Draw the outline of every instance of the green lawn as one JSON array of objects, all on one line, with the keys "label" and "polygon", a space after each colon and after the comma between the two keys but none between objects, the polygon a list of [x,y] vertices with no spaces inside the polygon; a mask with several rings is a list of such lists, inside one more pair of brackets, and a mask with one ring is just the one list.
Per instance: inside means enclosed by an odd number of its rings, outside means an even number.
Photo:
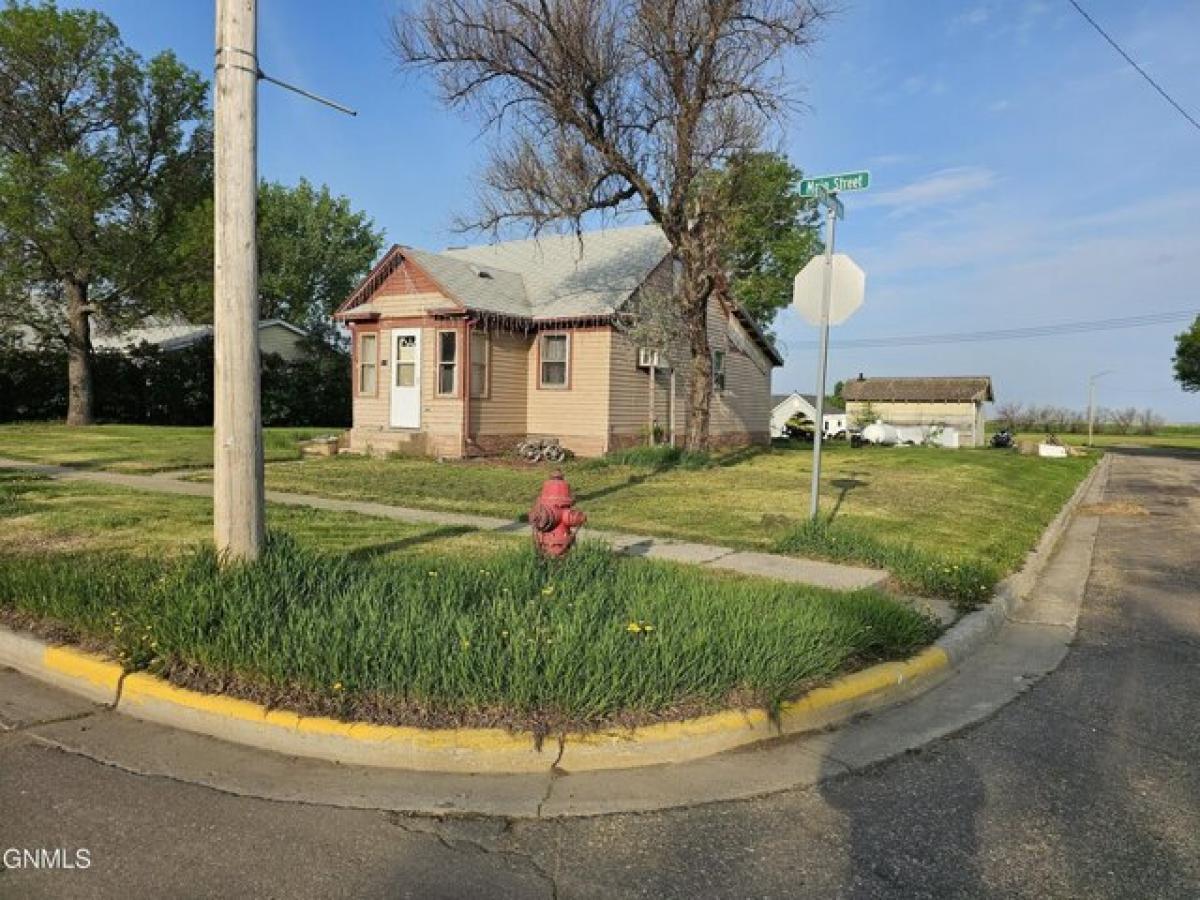
[{"label": "green lawn", "polygon": [[[1094,458],[1047,460],[989,449],[951,451],[933,448],[852,448],[836,443],[826,452],[822,475],[821,521],[834,527],[834,535],[852,533],[882,548],[915,548],[928,558],[928,565],[976,564],[1002,575],[1014,569],[1093,464]],[[765,550],[777,549],[888,564],[879,554],[847,555],[809,539],[799,548],[791,539],[807,520],[811,471],[810,448],[767,450],[728,457],[723,464],[700,468],[609,465],[582,459],[562,467],[591,526]],[[430,508],[516,517],[526,512],[549,468],[500,463],[444,463],[412,458],[371,459],[343,456],[268,466],[268,486],[277,489]],[[922,589],[921,581],[909,579],[908,588]]]},{"label": "green lawn", "polygon": [[304,712],[375,721],[432,725],[502,725],[541,731],[686,717],[731,704],[774,706],[838,672],[912,652],[935,637],[936,625],[910,608],[877,592],[837,593],[614,555],[586,545],[561,564],[537,559],[524,539],[491,535],[441,533],[431,528],[321,511],[271,507],[272,544],[261,563],[219,569],[207,541],[208,501],[0,473],[0,619],[108,652],[131,670],[148,669],[183,684],[217,690]]},{"label": "green lawn", "polygon": [[[851,448],[840,442],[828,446],[822,484],[821,526],[807,525],[811,451],[807,446],[742,452],[716,457],[710,465],[694,459],[667,465],[659,454],[632,453],[619,460],[574,460],[562,467],[593,527],[878,565],[893,571],[900,589],[948,598],[968,607],[987,594],[997,578],[1015,569],[1094,462],[1096,457],[1049,460],[988,449],[948,451],[935,448]],[[269,430],[267,487],[316,495],[515,518],[524,515],[551,468],[505,460],[441,462],[420,457],[297,459],[296,441],[319,429]],[[83,429],[39,425],[0,426],[0,455],[130,471],[206,466],[211,462],[211,431],[204,429],[105,426]]]},{"label": "green lawn", "polygon": [[[213,457],[212,428],[121,425],[102,425],[83,428],[43,423],[0,425],[0,456],[56,464],[130,472],[149,472],[211,466]],[[298,442],[317,435],[337,433],[337,429],[305,428],[267,428],[264,433],[264,450],[267,461],[299,459]]]},{"label": "green lawn", "polygon": [[[212,541],[212,504],[211,499],[118,488],[85,481],[58,481],[15,471],[0,471],[0,516],[7,518],[11,527],[0,530],[0,554],[57,553],[114,553],[156,557],[177,557]],[[516,536],[477,532],[455,527],[415,524],[351,514],[272,504],[267,507],[268,529],[287,533],[305,548],[351,554],[357,558],[405,555],[413,553],[469,554],[507,549],[523,541]]]}]

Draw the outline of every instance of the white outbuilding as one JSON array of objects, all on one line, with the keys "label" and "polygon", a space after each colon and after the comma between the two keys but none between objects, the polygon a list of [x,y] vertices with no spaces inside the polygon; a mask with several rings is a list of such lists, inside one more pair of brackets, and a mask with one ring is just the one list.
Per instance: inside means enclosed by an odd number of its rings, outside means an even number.
[{"label": "white outbuilding", "polygon": [[[786,436],[786,425],[789,420],[799,414],[811,421],[816,419],[816,395],[793,392],[786,394],[772,394],[772,408],[770,424],[771,438],[780,438]],[[824,413],[824,435],[837,434],[846,431],[847,423],[845,410],[827,401]]]}]

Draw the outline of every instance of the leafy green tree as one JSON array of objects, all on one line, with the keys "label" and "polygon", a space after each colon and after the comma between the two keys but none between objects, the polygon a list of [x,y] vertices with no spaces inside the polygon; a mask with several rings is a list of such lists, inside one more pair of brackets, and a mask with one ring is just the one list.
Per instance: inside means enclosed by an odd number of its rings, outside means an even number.
[{"label": "leafy green tree", "polygon": [[1177,335],[1176,353],[1173,360],[1176,379],[1185,391],[1193,392],[1200,391],[1200,315],[1195,320],[1187,331]]},{"label": "leafy green tree", "polygon": [[820,218],[813,200],[800,197],[798,185],[803,173],[781,153],[763,151],[738,154],[719,173],[728,195],[728,227],[725,257],[733,296],[765,330],[769,329],[778,311],[791,302],[794,275],[816,254],[824,250],[818,232]]},{"label": "leafy green tree", "polygon": [[382,249],[383,237],[367,214],[353,210],[347,197],[333,196],[324,184],[318,189],[303,178],[293,189],[277,183],[263,183],[259,193],[260,310],[262,318],[280,318],[315,332],[327,327],[331,315],[370,267]]},{"label": "leafy green tree", "polygon": [[[259,290],[261,319],[281,318],[316,335],[328,337],[332,326],[330,316],[363,277],[382,250],[383,236],[366,213],[354,210],[346,197],[333,195],[327,186],[316,187],[303,178],[295,187],[263,181],[258,196]],[[192,321],[210,321],[212,313],[211,261],[213,252],[212,209],[211,200],[193,216],[187,227],[185,257],[205,259],[207,275],[190,292],[185,303]]]},{"label": "leafy green tree", "polygon": [[0,325],[25,327],[46,339],[64,341],[68,352],[68,424],[89,424],[93,416],[91,318],[98,314],[115,325],[172,306],[171,280],[179,278],[178,231],[186,213],[211,187],[211,142],[204,79],[166,51],[147,61],[125,46],[114,24],[100,12],[58,9],[53,3],[9,3],[0,11],[0,273]]}]

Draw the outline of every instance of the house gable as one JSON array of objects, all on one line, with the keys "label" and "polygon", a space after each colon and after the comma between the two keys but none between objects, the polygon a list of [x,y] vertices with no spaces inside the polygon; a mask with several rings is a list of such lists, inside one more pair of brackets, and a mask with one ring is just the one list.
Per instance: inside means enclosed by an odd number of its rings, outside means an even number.
[{"label": "house gable", "polygon": [[463,308],[462,304],[449,292],[422,266],[412,258],[407,248],[395,244],[377,264],[336,312],[334,317],[346,321],[367,320],[423,315],[433,309]]}]

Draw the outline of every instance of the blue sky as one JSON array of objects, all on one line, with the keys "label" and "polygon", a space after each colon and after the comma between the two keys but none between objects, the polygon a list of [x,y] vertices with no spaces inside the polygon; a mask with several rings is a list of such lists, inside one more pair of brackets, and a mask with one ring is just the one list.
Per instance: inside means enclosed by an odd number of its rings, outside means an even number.
[{"label": "blue sky", "polygon": [[[853,255],[868,274],[866,304],[832,335],[830,380],[858,374],[991,374],[1000,399],[1083,407],[1088,373],[1115,369],[1099,383],[1103,405],[1152,407],[1176,421],[1200,421],[1200,396],[1179,392],[1169,370],[1177,324],[1019,341],[876,349],[838,348],[838,340],[986,330],[1200,308],[1200,135],[1151,90],[1063,0],[998,0],[991,2],[848,0],[817,46],[787,63],[807,107],[771,138],[811,174],[870,168],[872,190],[845,198],[848,219],[839,228],[838,248]],[[265,71],[358,108],[353,120],[265,84],[260,91],[260,174],[289,184],[304,176],[350,198],[386,229],[388,240],[434,249],[463,240],[451,232],[454,214],[469,210],[474,176],[488,143],[474,123],[440,107],[426,82],[396,73],[385,40],[392,0],[337,2],[260,0],[260,60]],[[1086,0],[1085,7],[1194,115],[1200,117],[1200,0]],[[111,15],[128,42],[145,55],[170,47],[197,70],[212,73],[212,0],[107,0],[89,4]],[[810,389],[815,379],[815,331],[787,310],[775,325],[788,362],[775,376],[776,389]]]}]

